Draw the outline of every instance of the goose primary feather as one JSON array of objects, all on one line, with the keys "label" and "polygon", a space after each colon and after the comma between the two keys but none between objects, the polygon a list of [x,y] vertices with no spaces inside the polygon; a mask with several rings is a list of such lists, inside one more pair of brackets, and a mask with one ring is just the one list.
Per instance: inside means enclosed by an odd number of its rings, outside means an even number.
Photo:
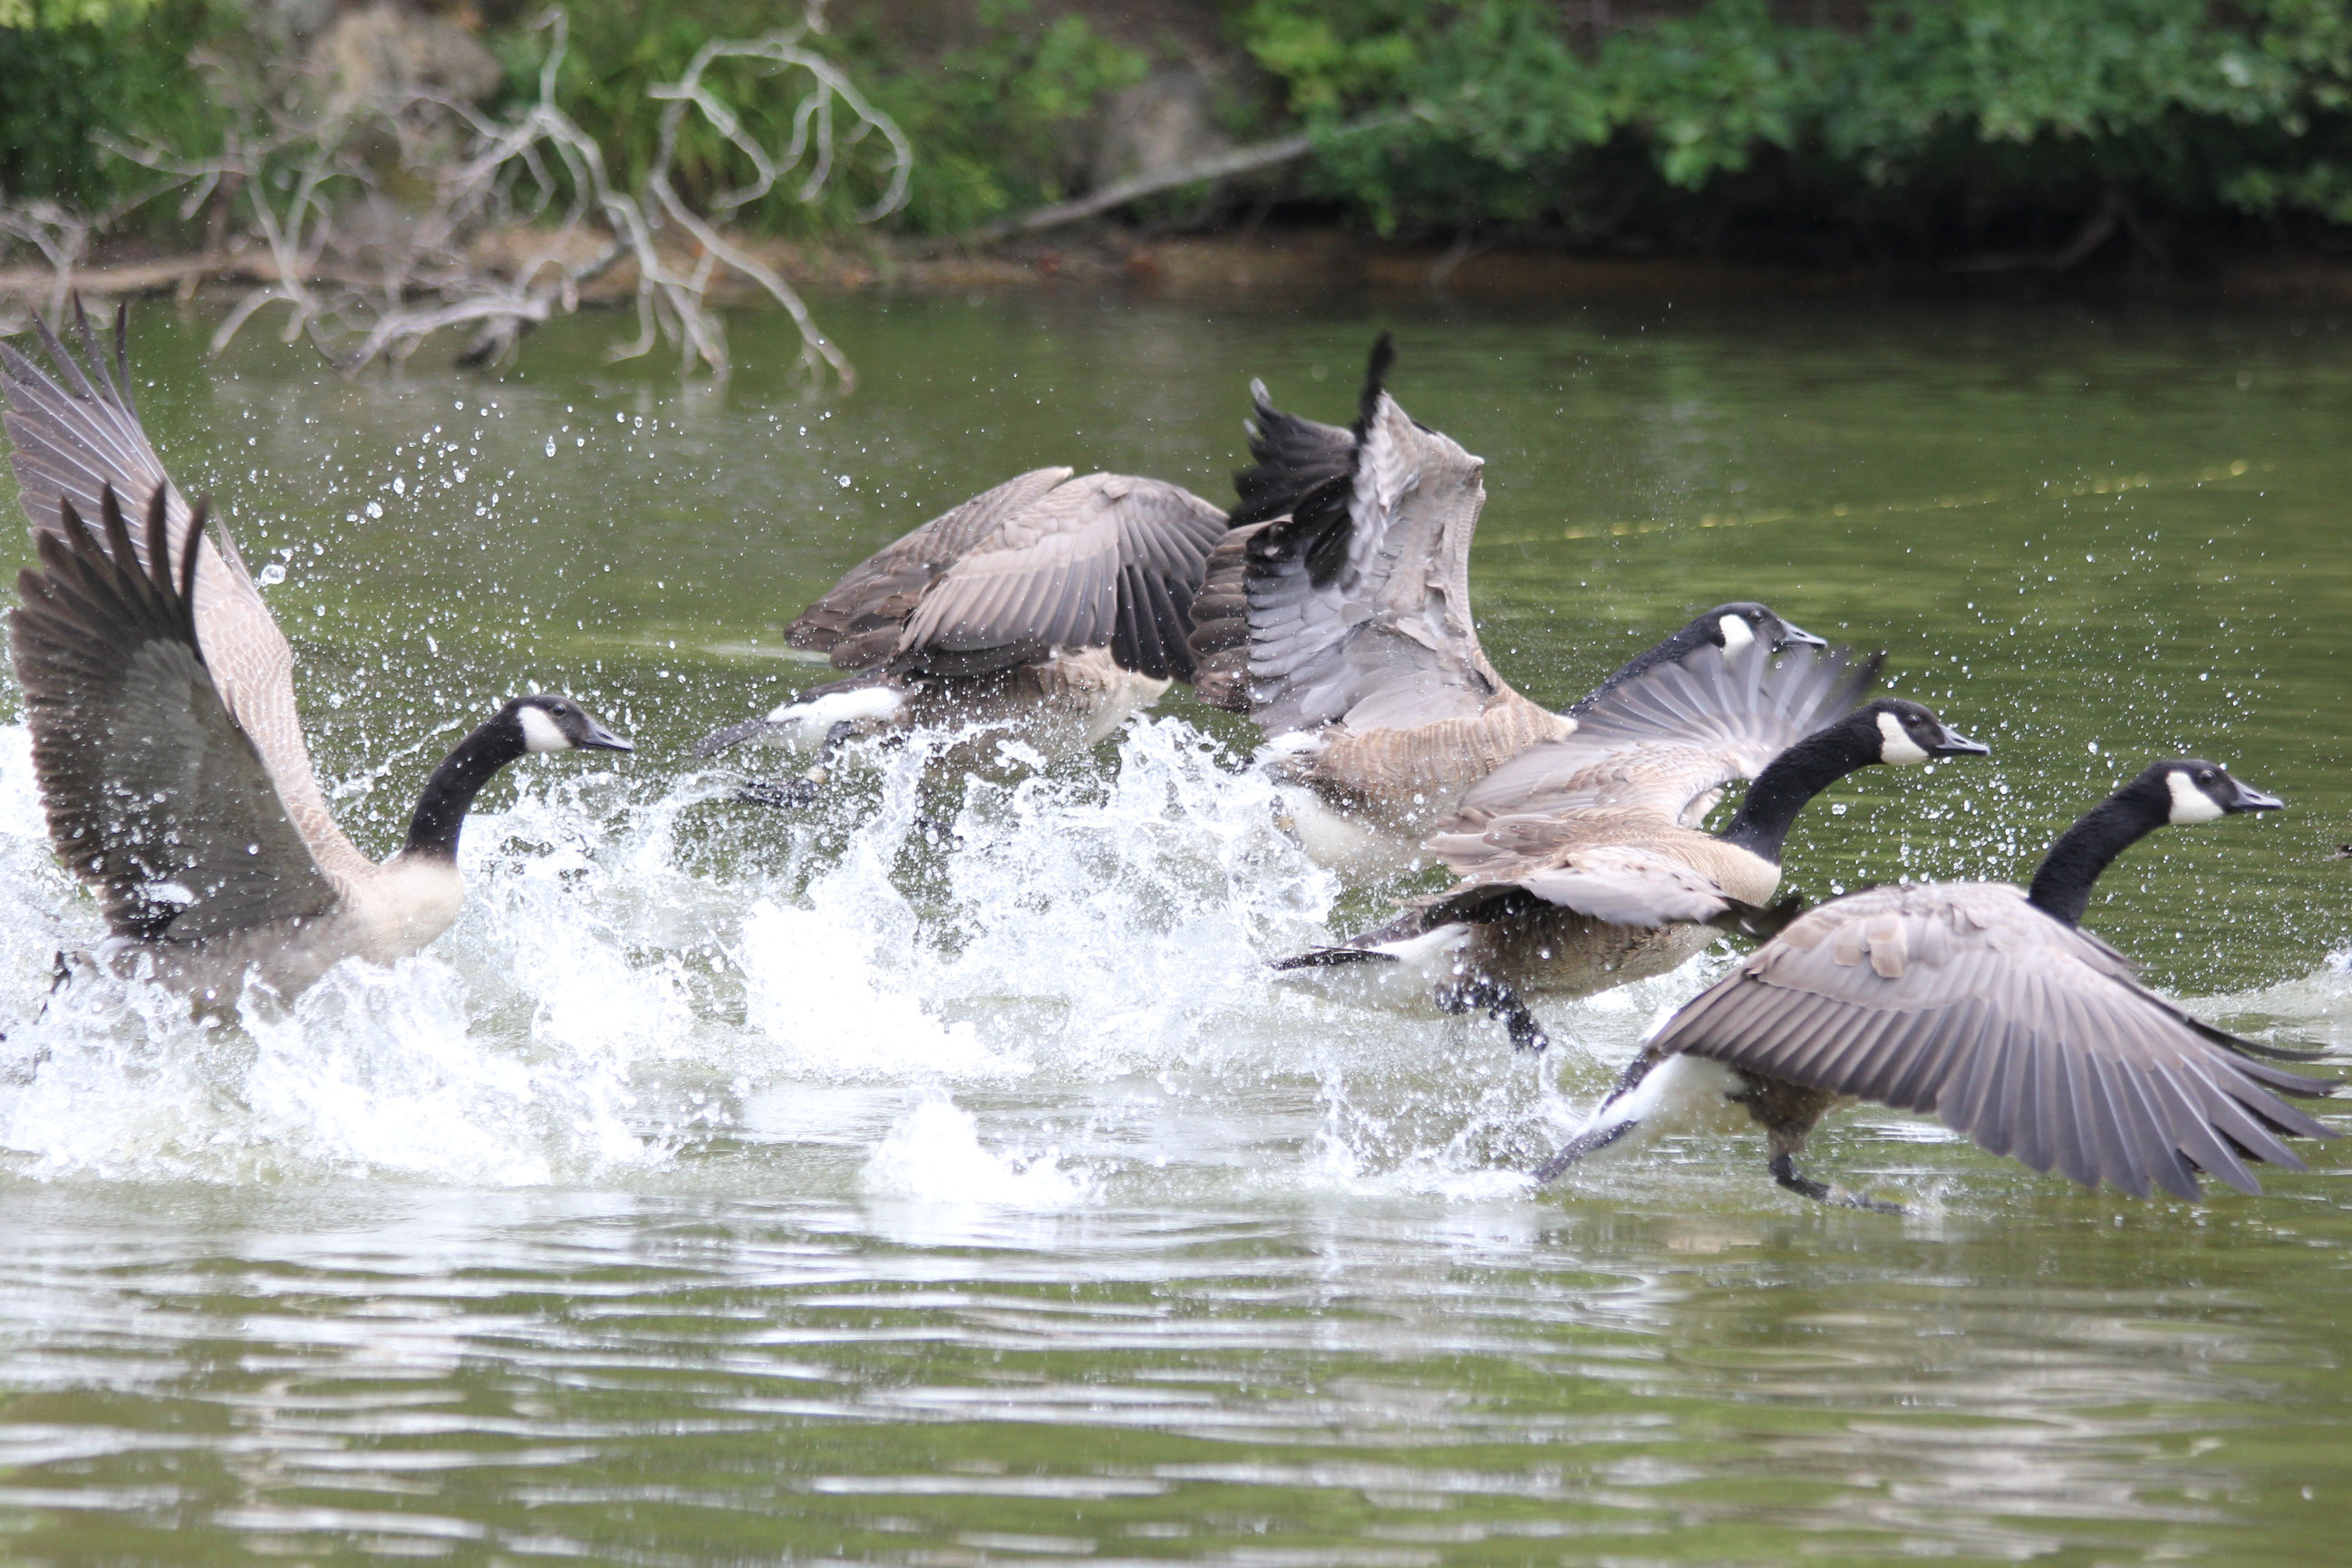
[{"label": "goose primary feather", "polygon": [[[110,375],[86,319],[79,320],[87,369],[44,327],[43,342],[63,381],[0,344],[12,458],[41,563],[22,573],[9,631],[51,837],[62,860],[97,893],[111,935],[98,954],[116,972],[152,976],[215,1001],[232,1001],[248,976],[289,995],[348,956],[389,962],[422,948],[453,921],[463,896],[455,857],[464,815],[478,790],[505,764],[532,751],[630,748],[570,698],[541,694],[510,700],[465,739],[430,778],[402,849],[381,866],[360,853],[326,811],[295,710],[290,650],[223,530],[170,481],[131,404],[124,317],[117,312],[115,367]],[[122,510],[123,494],[143,497],[143,524],[134,529]]]},{"label": "goose primary feather", "polygon": [[1528,749],[1575,736],[1588,709],[1618,686],[1705,646],[1723,651],[1822,644],[1757,603],[1720,605],[1626,665],[1566,713],[1555,713],[1519,693],[1492,667],[1478,639],[1468,598],[1468,552],[1484,500],[1482,459],[1410,417],[1383,385],[1394,352],[1385,334],[1374,349],[1354,425],[1343,430],[1276,410],[1255,383],[1250,439],[1255,466],[1237,476],[1234,529],[1213,554],[1194,616],[1195,690],[1205,702],[1252,715],[1266,738],[1275,773],[1305,792],[1293,811],[1304,843],[1319,858],[1374,870],[1411,858],[1429,827],[1450,815],[1469,787]]},{"label": "goose primary feather", "polygon": [[1885,1209],[1797,1174],[1792,1163],[1821,1115],[1854,1098],[1936,1117],[1988,1150],[2095,1189],[2102,1182],[2133,1196],[2199,1196],[2200,1172],[2250,1194],[2260,1191],[2251,1163],[2304,1168],[2284,1138],[2334,1136],[2311,1116],[2277,1097],[2326,1097],[2336,1085],[2271,1066],[2261,1058],[2300,1058],[2215,1029],[2142,985],[2128,960],[2078,924],[2098,875],[2127,847],[2158,827],[2280,806],[2208,761],[2182,759],[2156,763],[2079,820],[2048,852],[2029,891],[2001,884],[1907,884],[1853,893],[1810,910],[1674,1016],[1647,1045],[1583,1131],[1536,1173],[1540,1180],[1646,1126],[1672,1101],[1737,1105],[1766,1129],[1774,1179],[1806,1196]]},{"label": "goose primary feather", "polygon": [[[1191,611],[1210,552],[1227,529],[1223,512],[1177,486],[1149,479],[1049,467],[1016,477],[906,534],[854,568],[793,622],[786,637],[793,647],[824,654],[850,677],[802,692],[762,718],[718,731],[697,745],[704,756],[749,741],[833,750],[855,733],[956,725],[995,734],[1010,730],[1050,752],[1089,745],[1193,672]],[[823,755],[809,782],[822,780]]]}]

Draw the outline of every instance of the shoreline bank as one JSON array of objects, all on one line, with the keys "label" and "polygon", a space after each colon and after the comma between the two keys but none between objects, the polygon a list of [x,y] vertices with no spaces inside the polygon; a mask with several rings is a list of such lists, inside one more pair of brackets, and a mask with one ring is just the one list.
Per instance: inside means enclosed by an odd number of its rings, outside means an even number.
[{"label": "shoreline bank", "polygon": [[[2352,259],[2309,255],[2235,258],[2196,276],[2137,269],[1951,272],[1912,267],[1815,267],[1748,260],[1589,256],[1534,247],[1462,247],[1384,242],[1339,228],[1252,234],[1150,236],[1111,230],[1087,231],[1058,244],[1037,242],[961,253],[909,245],[856,247],[748,237],[729,237],[797,289],[955,293],[1044,288],[1119,291],[1144,298],[1423,293],[1486,300],[1738,300],[1855,297],[2032,301],[2234,303],[2352,301]],[[209,254],[120,255],[61,273],[47,267],[0,268],[0,312],[37,310],[71,290],[89,300],[173,294],[184,299],[222,296],[283,280],[265,248]],[[511,229],[478,241],[471,258],[488,276],[514,277],[530,258],[572,248],[540,232]],[[636,268],[625,260],[578,291],[582,307],[621,308],[636,298]],[[726,274],[711,279],[709,301],[733,307],[764,298],[747,279]],[[320,270],[305,281],[365,287],[369,279]]]}]

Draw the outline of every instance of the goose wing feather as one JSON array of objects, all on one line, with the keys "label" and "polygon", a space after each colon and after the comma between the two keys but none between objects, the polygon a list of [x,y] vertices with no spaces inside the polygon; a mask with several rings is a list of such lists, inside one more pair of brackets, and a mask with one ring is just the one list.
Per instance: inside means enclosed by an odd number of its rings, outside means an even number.
[{"label": "goose wing feather", "polygon": [[[140,550],[110,489],[101,495],[103,531],[85,525],[68,500],[61,504],[61,525],[37,537],[42,569],[19,574],[20,605],[10,616],[11,644],[53,840],[74,873],[95,889],[114,934],[184,942],[257,925],[329,913],[340,898],[286,810],[266,762],[223,699],[203,651],[185,565],[176,576],[158,563],[173,557],[165,491],[156,490]],[[205,523],[201,506],[185,519],[181,561]]]},{"label": "goose wing feather", "polygon": [[1385,338],[1376,352],[1355,429],[1343,433],[1280,413],[1257,395],[1252,447],[1258,465],[1237,478],[1236,526],[1265,522],[1242,543],[1248,614],[1247,699],[1265,733],[1277,736],[1342,721],[1359,731],[1475,716],[1506,687],[1485,656],[1471,617],[1467,580],[1468,550],[1483,502],[1482,462],[1447,437],[1413,422],[1379,384],[1391,354]]},{"label": "goose wing feather", "polygon": [[1207,705],[1241,714],[1251,711],[1250,654],[1250,604],[1247,579],[1249,544],[1268,524],[1235,522],[1207,558],[1202,588],[1192,602],[1188,652],[1194,668],[1192,679],[1195,697]]},{"label": "goose wing feather", "polygon": [[845,574],[827,593],[810,605],[786,631],[791,647],[831,655],[835,668],[858,670],[884,662],[898,652],[905,626],[930,588],[964,556],[986,544],[1009,518],[1073,478],[1069,468],[1046,468],[1029,471],[972,498],[882,548]]},{"label": "goose wing feather", "polygon": [[1517,889],[1548,904],[1612,924],[1645,927],[1712,921],[1738,906],[1714,878],[1681,860],[1642,846],[1617,844],[1574,848],[1435,895],[1427,900],[1426,927],[1456,919],[1492,918],[1481,909]]},{"label": "goose wing feather", "polygon": [[[142,506],[160,490],[167,497],[167,548],[197,552],[193,593],[197,639],[216,698],[261,759],[283,804],[317,864],[347,890],[376,870],[335,825],[317,784],[295,701],[290,647],[271,616],[224,526],[202,532],[190,528],[193,513],[184,491],[171,480],[142,424],[131,396],[123,309],[116,313],[114,366],[110,373],[89,325],[77,303],[76,319],[87,369],[44,323],[36,322],[57,379],[11,346],[0,343],[0,379],[20,501],[37,534],[62,537],[61,502],[84,518],[100,517],[109,487]],[[175,554],[165,575],[178,575],[183,563]],[[143,552],[147,539],[134,531],[132,547]]]},{"label": "goose wing feather", "polygon": [[1439,830],[1450,841],[1476,837],[1503,817],[1547,816],[1600,806],[1642,805],[1687,822],[1692,807],[1730,782],[1756,777],[1781,751],[1857,707],[1876,678],[1878,658],[1856,659],[1848,649],[1792,648],[1776,659],[1759,641],[1728,656],[1707,645],[1673,663],[1660,664],[1611,689],[1577,718],[1575,733],[1529,749],[1496,769],[1467,791],[1454,818]]},{"label": "goose wing feather", "polygon": [[2282,1137],[2333,1137],[2328,1129],[2276,1096],[2326,1097],[2336,1086],[2256,1060],[2260,1048],[2200,1022],[2141,985],[2128,963],[2099,939],[2042,914],[2014,887],[1967,883],[1875,889],[1813,909],[1674,1017],[1647,1049],[1654,1056],[1683,1052],[1788,1081],[1936,1116],[1987,1149],[2094,1188],[2102,1181],[2138,1197],[2157,1188],[2194,1198],[2199,1169],[2246,1193],[2260,1191],[2247,1162],[2304,1168]]},{"label": "goose wing feather", "polygon": [[979,675],[1033,659],[1053,646],[1108,647],[1119,666],[1159,679],[1190,675],[1189,615],[1209,553],[1225,532],[1224,514],[1179,487],[1151,479],[1100,473],[1076,479],[1061,468],[1036,470],[988,492],[901,540],[856,569],[793,624],[794,645],[831,652],[836,667],[855,668],[887,661],[899,669]]}]

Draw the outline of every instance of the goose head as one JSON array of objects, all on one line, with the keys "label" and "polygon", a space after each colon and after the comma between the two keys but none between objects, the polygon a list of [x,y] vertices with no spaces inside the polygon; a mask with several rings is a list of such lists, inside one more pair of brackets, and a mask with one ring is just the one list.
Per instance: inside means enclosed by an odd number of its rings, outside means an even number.
[{"label": "goose head", "polygon": [[1873,763],[1903,766],[1944,757],[1987,755],[1991,749],[1958,732],[1924,705],[1900,699],[1880,699],[1857,709],[1842,725],[1851,738],[1870,752]]},{"label": "goose head", "polygon": [[2279,809],[2285,805],[2281,799],[2252,789],[2235,778],[2222,765],[2200,759],[2170,759],[2154,763],[2117,792],[2117,795],[2140,807],[2150,821],[2181,825],[2212,821],[2225,815]]},{"label": "goose head", "polygon": [[1765,605],[1755,602],[1733,602],[1716,606],[1695,618],[1684,631],[1694,646],[1708,642],[1730,657],[1760,641],[1769,653],[1779,653],[1792,646],[1827,647],[1826,640],[1792,625]]},{"label": "goose head", "polygon": [[632,752],[633,743],[607,729],[578,701],[562,694],[539,693],[510,700],[500,711],[496,721],[511,729],[521,752],[536,753],[583,749]]}]

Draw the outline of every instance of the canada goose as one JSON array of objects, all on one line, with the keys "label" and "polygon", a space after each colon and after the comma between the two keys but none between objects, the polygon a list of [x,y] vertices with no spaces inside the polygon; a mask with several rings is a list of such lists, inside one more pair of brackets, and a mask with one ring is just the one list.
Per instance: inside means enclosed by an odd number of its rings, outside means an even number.
[{"label": "canada goose", "polygon": [[1291,816],[1303,844],[1319,860],[1370,873],[1411,861],[1428,828],[1450,815],[1466,788],[1528,748],[1575,734],[1582,710],[1620,683],[1706,645],[1734,654],[1758,641],[1770,650],[1822,644],[1757,603],[1721,605],[1633,661],[1567,713],[1554,713],[1513,689],[1482,650],[1469,606],[1468,551],[1483,502],[1482,459],[1409,417],[1383,386],[1394,348],[1385,333],[1374,346],[1354,426],[1341,430],[1275,409],[1262,384],[1253,384],[1252,468],[1237,476],[1234,531],[1216,550],[1194,616],[1195,694],[1211,704],[1252,715],[1265,734],[1275,775],[1297,786]]},{"label": "canada goose", "polygon": [[[157,978],[215,1002],[232,1001],[248,974],[289,996],[346,956],[387,963],[424,947],[453,921],[463,898],[455,856],[464,816],[478,790],[507,763],[532,752],[632,749],[570,698],[541,694],[511,700],[458,744],[428,780],[402,849],[381,866],[367,859],[331,820],[313,773],[294,704],[290,651],[223,529],[206,533],[206,505],[190,507],[163,468],[130,400],[123,315],[117,311],[115,370],[109,375],[86,318],[79,322],[89,374],[45,327],[42,340],[65,384],[1,344],[13,461],[42,566],[22,572],[9,632],[52,840],[62,860],[97,893],[112,935],[96,955],[115,973]],[[118,491],[147,497],[143,529],[127,523]]]},{"label": "canada goose", "polygon": [[[1507,1023],[1516,1047],[1542,1049],[1546,1038],[1526,1005],[1528,995],[1582,995],[1674,969],[1710,944],[1719,924],[1754,931],[1780,882],[1781,846],[1801,808],[1828,784],[1863,767],[1987,752],[1920,704],[1885,698],[1847,713],[1875,668],[1849,668],[1841,656],[1798,656],[1775,671],[1758,645],[1727,661],[1711,647],[1620,689],[1593,708],[1587,732],[1559,748],[1656,724],[1654,710],[1693,705],[1703,692],[1714,711],[1738,713],[1750,738],[1778,724],[1798,733],[1755,778],[1733,819],[1717,834],[1701,830],[1691,810],[1740,773],[1733,744],[1660,738],[1604,753],[1578,768],[1537,752],[1507,765],[1472,793],[1507,795],[1538,780],[1549,785],[1532,808],[1491,817],[1474,804],[1428,842],[1433,851],[1463,879],[1453,888],[1414,901],[1399,918],[1342,947],[1286,961],[1288,967],[1386,959],[1437,973],[1436,1000],[1448,1012],[1482,1008]],[[1727,689],[1754,693],[1745,703],[1725,698]]]},{"label": "canada goose", "polygon": [[1227,529],[1223,513],[1179,487],[1154,479],[1055,468],[1031,471],[982,494],[889,544],[853,569],[790,626],[791,647],[829,654],[835,668],[860,673],[802,692],[764,717],[712,732],[694,748],[702,756],[750,741],[821,750],[810,774],[763,792],[779,802],[808,800],[834,749],[856,734],[952,725],[999,732],[1010,728],[1047,752],[1075,751],[1099,740],[1194,669],[1186,637],[1207,554]]},{"label": "canada goose", "polygon": [[2050,848],[2027,891],[2004,884],[1910,884],[1865,889],[1813,908],[1677,1014],[1650,1040],[1582,1131],[1535,1173],[1539,1181],[1676,1111],[1736,1106],[1766,1129],[1775,1182],[1805,1196],[1897,1213],[1797,1174],[1792,1163],[1819,1118],[1853,1098],[1936,1116],[1987,1150],[2095,1189],[2100,1181],[2143,1199],[2157,1186],[2181,1198],[2198,1197],[2200,1170],[2247,1194],[2260,1193],[2247,1161],[2305,1168],[2281,1136],[2331,1137],[2332,1131],[2272,1093],[2324,1098],[2336,1086],[2264,1065],[2253,1058],[2309,1058],[2238,1038],[2205,1025],[2141,985],[2129,961],[2078,925],[2097,877],[2126,847],[2158,827],[2281,806],[2208,761],[2159,761],[2084,816]]}]

